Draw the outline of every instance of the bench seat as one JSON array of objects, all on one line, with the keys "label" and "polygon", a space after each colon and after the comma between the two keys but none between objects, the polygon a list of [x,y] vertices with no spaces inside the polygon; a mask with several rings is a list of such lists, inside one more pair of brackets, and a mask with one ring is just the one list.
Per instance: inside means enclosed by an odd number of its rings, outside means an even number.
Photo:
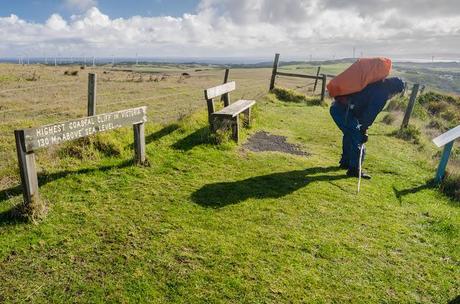
[{"label": "bench seat", "polygon": [[215,116],[222,116],[230,118],[233,118],[237,116],[245,111],[257,103],[253,100],[239,100],[235,102],[226,107],[219,111],[213,113],[212,115]]},{"label": "bench seat", "polygon": [[[225,82],[224,84],[211,88],[205,90],[204,93],[208,108],[208,118],[211,130],[214,134],[218,129],[227,129],[230,127],[232,130],[232,137],[237,143],[239,140],[239,115],[244,114],[244,124],[246,127],[250,127],[251,113],[251,107],[255,105],[257,101],[251,100],[239,100],[233,103],[230,102],[230,92],[233,92],[236,88],[235,82]],[[214,99],[220,96],[224,104],[224,108],[218,111],[215,111]]]}]

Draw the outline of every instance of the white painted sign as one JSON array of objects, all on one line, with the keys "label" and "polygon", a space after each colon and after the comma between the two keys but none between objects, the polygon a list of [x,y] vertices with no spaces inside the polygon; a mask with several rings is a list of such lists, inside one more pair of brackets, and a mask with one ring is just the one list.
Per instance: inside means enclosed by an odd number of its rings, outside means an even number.
[{"label": "white painted sign", "polygon": [[44,148],[53,145],[91,135],[96,133],[103,132],[119,128],[123,126],[143,123],[147,121],[146,113],[146,107],[140,107],[109,113],[86,117],[61,123],[34,128],[24,130],[25,138],[25,147],[27,152],[33,151],[39,148]]},{"label": "white painted sign", "polygon": [[460,136],[460,125],[456,127],[439,136],[433,140],[436,146],[441,147],[459,138]]}]

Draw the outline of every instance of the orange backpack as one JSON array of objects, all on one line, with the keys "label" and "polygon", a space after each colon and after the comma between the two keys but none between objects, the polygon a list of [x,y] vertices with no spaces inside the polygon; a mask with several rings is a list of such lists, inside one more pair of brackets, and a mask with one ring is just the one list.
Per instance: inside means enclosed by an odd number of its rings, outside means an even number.
[{"label": "orange backpack", "polygon": [[358,60],[343,72],[334,78],[328,83],[327,88],[330,96],[333,97],[347,95],[361,91],[368,85],[375,82],[385,79],[390,74],[392,65],[392,61],[387,58],[382,57],[378,58],[363,58]]}]

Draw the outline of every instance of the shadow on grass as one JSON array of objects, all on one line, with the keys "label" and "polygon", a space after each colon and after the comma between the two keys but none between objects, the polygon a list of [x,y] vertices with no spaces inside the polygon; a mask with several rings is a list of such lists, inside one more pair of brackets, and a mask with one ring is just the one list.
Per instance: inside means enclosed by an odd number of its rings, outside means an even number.
[{"label": "shadow on grass", "polygon": [[433,181],[432,180],[427,182],[426,183],[415,187],[402,190],[398,190],[395,186],[392,187],[395,195],[401,204],[402,202],[402,198],[407,195],[414,194],[427,189],[434,189],[435,187],[435,185]]},{"label": "shadow on grass", "polygon": [[[177,124],[170,124],[155,132],[146,136],[145,141],[146,145],[159,140],[164,137],[169,135],[181,127]],[[130,143],[130,144],[126,146],[133,150],[134,146],[134,143]]]},{"label": "shadow on grass", "polygon": [[[82,174],[86,174],[98,171],[105,172],[114,169],[119,169],[129,167],[135,165],[133,160],[127,160],[117,165],[88,168],[77,170],[69,170],[53,173],[44,173],[38,174],[39,187],[59,179],[64,178],[68,176]],[[26,219],[22,218],[17,210],[17,205],[8,210],[0,212],[0,227],[5,225],[22,223],[27,222]],[[22,188],[21,184],[7,189],[0,190],[0,204],[11,198],[22,194]]]},{"label": "shadow on grass", "polygon": [[173,144],[172,147],[177,150],[186,151],[188,151],[192,149],[197,146],[205,144],[209,144],[213,143],[213,138],[212,140],[211,135],[209,127],[204,127],[202,128],[197,130],[191,134]]},{"label": "shadow on grass", "polygon": [[240,181],[209,184],[204,186],[192,194],[192,200],[199,205],[210,208],[220,208],[227,205],[236,204],[251,198],[261,199],[270,198],[279,198],[287,195],[313,182],[330,181],[344,179],[348,177],[345,175],[328,175],[323,173],[334,172],[340,170],[338,167],[315,167],[309,169],[271,174],[267,175],[254,177]]},{"label": "shadow on grass", "polygon": [[455,298],[448,302],[448,304],[460,304],[460,295],[456,297]]},{"label": "shadow on grass", "polygon": [[177,124],[173,124],[166,126],[160,130],[147,136],[146,137],[146,144],[148,144],[159,140],[164,137],[169,135],[178,129],[179,129],[179,125]]}]

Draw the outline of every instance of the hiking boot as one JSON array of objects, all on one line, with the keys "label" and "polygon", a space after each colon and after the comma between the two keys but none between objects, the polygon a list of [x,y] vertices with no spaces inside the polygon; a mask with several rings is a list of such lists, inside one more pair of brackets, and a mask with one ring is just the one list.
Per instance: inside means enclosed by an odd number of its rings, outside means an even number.
[{"label": "hiking boot", "polygon": [[[355,168],[349,168],[347,172],[347,176],[352,177],[359,177],[359,169]],[[364,179],[371,179],[371,176],[366,173],[363,170],[361,173],[361,177]]]}]

